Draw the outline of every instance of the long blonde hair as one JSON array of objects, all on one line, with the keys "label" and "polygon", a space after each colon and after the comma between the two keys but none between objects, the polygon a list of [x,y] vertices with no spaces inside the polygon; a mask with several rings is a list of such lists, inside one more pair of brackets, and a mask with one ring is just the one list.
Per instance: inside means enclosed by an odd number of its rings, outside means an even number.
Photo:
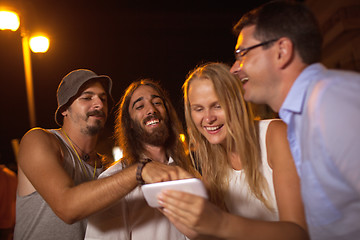
[{"label": "long blonde hair", "polygon": [[[230,68],[226,65],[222,63],[207,63],[197,68],[190,73],[183,86],[185,117],[188,130],[189,140],[189,146],[193,151],[193,161],[199,162],[203,175],[203,179],[209,190],[210,201],[222,208],[226,209],[224,200],[224,196],[228,189],[229,177],[229,168],[231,168],[228,157],[228,153],[234,153],[240,157],[241,163],[246,176],[246,180],[252,192],[258,199],[262,201],[267,208],[271,209],[270,204],[263,192],[268,196],[268,187],[265,179],[260,170],[262,163],[258,132],[258,125],[254,118],[250,105],[244,101],[242,85],[239,79],[234,75],[230,73]],[[226,144],[226,149],[219,144],[210,144],[207,140],[197,129],[191,117],[191,111],[188,93],[190,84],[194,79],[207,79],[212,82],[220,104],[224,111],[226,118],[227,131]]]}]

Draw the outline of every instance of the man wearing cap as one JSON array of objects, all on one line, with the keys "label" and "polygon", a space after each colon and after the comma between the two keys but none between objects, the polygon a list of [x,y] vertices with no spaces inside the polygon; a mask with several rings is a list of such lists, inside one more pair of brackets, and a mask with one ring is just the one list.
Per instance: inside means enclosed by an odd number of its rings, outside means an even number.
[{"label": "man wearing cap", "polygon": [[[86,217],[116,202],[137,186],[136,175],[137,166],[133,165],[112,176],[94,181],[102,170],[102,158],[95,150],[99,134],[105,124],[108,114],[108,102],[111,98],[112,81],[108,76],[100,75],[85,69],[79,69],[71,72],[62,79],[57,92],[58,107],[55,114],[55,120],[62,128],[49,130],[40,128],[34,128],[24,135],[21,141],[18,158],[18,189],[16,209],[16,222],[14,239],[84,239],[87,221]],[[147,182],[176,179],[187,173],[179,168],[155,163],[150,163],[142,169],[142,178]]]}]

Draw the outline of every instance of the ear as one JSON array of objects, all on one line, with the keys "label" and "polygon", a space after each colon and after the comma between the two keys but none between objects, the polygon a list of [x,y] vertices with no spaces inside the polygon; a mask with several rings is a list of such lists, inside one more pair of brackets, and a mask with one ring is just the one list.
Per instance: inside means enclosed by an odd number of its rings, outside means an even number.
[{"label": "ear", "polygon": [[62,117],[66,117],[68,114],[68,109],[65,110],[60,113],[64,116]]},{"label": "ear", "polygon": [[294,57],[294,47],[292,42],[289,38],[283,37],[284,38],[280,38],[277,43],[278,45],[278,51],[277,60],[277,64],[280,69],[284,69],[293,61]]}]

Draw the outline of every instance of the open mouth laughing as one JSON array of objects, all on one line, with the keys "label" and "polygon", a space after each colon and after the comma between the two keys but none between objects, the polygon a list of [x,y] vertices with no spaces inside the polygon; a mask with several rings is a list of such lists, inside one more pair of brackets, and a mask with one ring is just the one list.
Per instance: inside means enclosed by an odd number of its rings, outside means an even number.
[{"label": "open mouth laughing", "polygon": [[204,126],[205,130],[210,133],[215,133],[219,131],[223,126],[223,124],[215,126]]},{"label": "open mouth laughing", "polygon": [[152,119],[150,120],[145,122],[145,125],[148,126],[155,125],[159,123],[161,121],[158,119]]},{"label": "open mouth laughing", "polygon": [[143,120],[143,124],[150,127],[158,125],[162,120],[163,119],[159,116],[155,115],[151,115],[149,116],[148,116]]},{"label": "open mouth laughing", "polygon": [[248,77],[244,77],[240,80],[242,84],[244,84],[250,79]]}]

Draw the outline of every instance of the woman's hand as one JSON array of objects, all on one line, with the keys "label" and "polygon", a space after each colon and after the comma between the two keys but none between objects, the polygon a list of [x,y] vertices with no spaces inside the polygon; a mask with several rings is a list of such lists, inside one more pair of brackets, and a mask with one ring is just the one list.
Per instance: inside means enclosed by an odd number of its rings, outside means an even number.
[{"label": "woman's hand", "polygon": [[182,232],[189,237],[193,238],[200,234],[201,235],[208,235],[217,236],[217,231],[222,228],[220,225],[224,224],[224,220],[226,213],[211,203],[207,199],[195,195],[183,192],[171,190],[165,190],[158,196],[159,204],[163,207],[162,211],[165,216]]}]

